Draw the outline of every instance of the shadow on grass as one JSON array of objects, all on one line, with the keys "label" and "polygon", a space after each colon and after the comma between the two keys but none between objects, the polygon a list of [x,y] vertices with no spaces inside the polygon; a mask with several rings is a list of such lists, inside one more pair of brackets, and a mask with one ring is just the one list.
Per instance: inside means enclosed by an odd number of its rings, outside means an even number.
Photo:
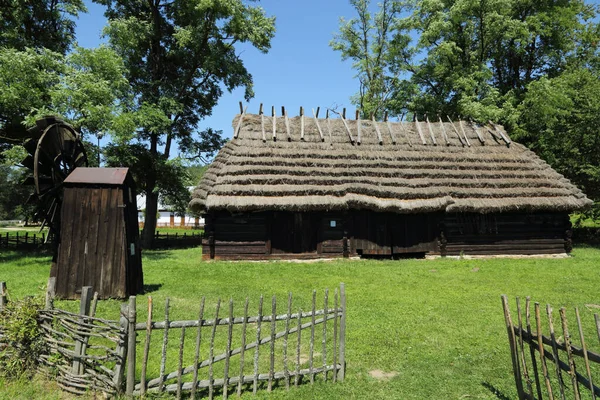
[{"label": "shadow on grass", "polygon": [[502,392],[491,384],[487,382],[482,382],[481,384],[493,394],[497,398],[501,400],[511,400],[511,398]]},{"label": "shadow on grass", "polygon": [[143,257],[149,260],[161,260],[165,259],[173,257],[172,256],[172,251],[168,250],[144,250],[143,253]]},{"label": "shadow on grass", "polygon": [[160,290],[163,285],[164,284],[144,284],[143,287],[143,294],[151,293],[156,291]]},{"label": "shadow on grass", "polygon": [[52,251],[50,250],[43,249],[32,251],[34,250],[8,250],[2,249],[2,252],[0,252],[0,262],[11,262],[20,260],[26,258],[33,258],[52,257]]}]

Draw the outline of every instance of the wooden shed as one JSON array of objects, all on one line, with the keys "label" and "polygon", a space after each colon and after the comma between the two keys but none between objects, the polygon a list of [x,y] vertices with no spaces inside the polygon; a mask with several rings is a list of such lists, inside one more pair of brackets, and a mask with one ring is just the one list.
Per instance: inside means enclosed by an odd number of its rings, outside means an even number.
[{"label": "wooden shed", "polygon": [[195,191],[190,207],[206,217],[203,259],[230,259],[311,258],[351,255],[395,257],[433,255],[551,254],[569,252],[571,248],[569,213],[589,206],[592,202],[578,189],[527,148],[511,140],[503,127],[492,123],[480,124],[465,121],[405,122],[335,119],[300,116],[294,118],[243,114],[234,118],[234,136],[218,154]]},{"label": "wooden shed", "polygon": [[79,297],[82,286],[92,286],[93,290],[98,292],[100,298],[123,298],[140,292],[143,288],[143,282],[137,214],[135,184],[127,168],[77,168],[64,180],[64,193],[62,205],[62,220],[57,261],[51,271],[51,276],[56,278],[56,297],[70,299]]}]

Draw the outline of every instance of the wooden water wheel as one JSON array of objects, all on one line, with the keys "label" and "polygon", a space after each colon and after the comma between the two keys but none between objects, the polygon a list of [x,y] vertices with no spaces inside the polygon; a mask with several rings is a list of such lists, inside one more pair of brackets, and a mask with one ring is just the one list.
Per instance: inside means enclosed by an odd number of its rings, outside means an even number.
[{"label": "wooden water wheel", "polygon": [[36,122],[36,127],[29,129],[30,137],[24,146],[28,153],[27,157],[22,161],[22,165],[30,169],[33,174],[25,180],[25,184],[32,185],[34,190],[28,202],[36,204],[35,221],[42,222],[42,227],[48,226],[51,235],[57,238],[60,231],[60,216],[63,190],[62,183],[75,168],[88,165],[87,156],[80,135],[73,127],[61,120],[53,117],[47,117]]}]

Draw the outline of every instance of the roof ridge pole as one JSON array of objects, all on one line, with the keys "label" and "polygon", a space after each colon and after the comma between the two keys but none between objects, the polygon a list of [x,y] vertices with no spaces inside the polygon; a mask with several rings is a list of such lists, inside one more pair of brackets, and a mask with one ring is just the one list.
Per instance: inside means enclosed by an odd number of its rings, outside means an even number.
[{"label": "roof ridge pole", "polygon": [[361,122],[359,116],[360,118],[360,111],[361,110],[357,109],[355,114],[355,118],[357,126],[357,144],[359,145],[361,144],[362,136]]},{"label": "roof ridge pole", "polygon": [[263,105],[264,104],[260,103],[259,110],[259,114],[261,118],[261,124],[262,138],[263,142],[266,142],[265,127],[264,120]]},{"label": "roof ridge pole", "polygon": [[[459,132],[454,125],[453,122],[447,114],[447,118],[449,122],[450,122],[452,127],[458,138],[463,147],[466,145],[466,144],[461,137],[460,133]],[[467,142],[468,144],[468,141]],[[470,144],[469,145],[470,147]]]},{"label": "roof ridge pole", "polygon": [[423,145],[425,145],[427,144],[422,132],[416,113],[414,115],[414,122],[416,126],[417,130]]},{"label": "roof ridge pole", "polygon": [[239,120],[234,133],[234,138],[236,138],[240,135],[239,134],[241,127],[243,118],[245,115],[248,107],[247,105],[245,109],[243,109],[243,107],[241,100],[239,103],[240,107],[240,112],[241,112]]},{"label": "roof ridge pole", "polygon": [[329,117],[329,109],[327,109],[326,112],[326,118],[327,126],[330,142],[332,144],[333,144],[332,140],[331,125],[330,121],[331,121]]},{"label": "roof ridge pole", "polygon": [[275,106],[272,106],[272,127],[273,137],[273,141],[275,141],[277,140],[276,131],[276,117]]},{"label": "roof ridge pole", "polygon": [[402,132],[403,132],[409,146],[410,147],[412,147],[412,143],[408,134],[408,133],[403,125],[404,123],[403,121],[404,115],[401,114],[401,115],[397,117],[399,121],[399,123],[398,123]]},{"label": "roof ridge pole", "polygon": [[492,125],[493,126],[495,131],[500,135],[507,145],[507,147],[510,146],[511,142],[511,140],[503,133],[501,129],[498,128],[498,125],[489,120],[488,123]]},{"label": "roof ridge pole", "polygon": [[429,120],[427,114],[425,114],[426,121],[429,133],[430,133],[430,136],[434,145],[437,146],[437,142],[434,135],[433,130],[432,128]]},{"label": "roof ridge pole", "polygon": [[290,128],[288,115],[286,110],[284,106],[282,106],[282,115],[284,116],[284,120],[286,128],[286,131],[288,142],[291,142],[292,140],[290,132]]},{"label": "roof ridge pole", "polygon": [[439,114],[437,115],[439,123],[439,124],[441,128],[443,136],[447,145],[449,146],[450,144],[449,138],[445,129],[444,124]]},{"label": "roof ridge pole", "polygon": [[384,115],[384,121],[385,121],[390,135],[392,140],[392,144],[396,144],[396,139],[392,129],[391,123],[388,118],[388,112],[386,111]]},{"label": "roof ridge pole", "polygon": [[345,113],[346,109],[344,107],[341,117],[342,122],[345,127],[349,137],[351,145],[355,143],[350,130],[346,122],[345,117]]},{"label": "roof ridge pole", "polygon": [[475,124],[471,118],[469,118],[469,122],[471,126],[474,130],[475,131],[478,138],[482,145],[485,145],[485,141]]},{"label": "roof ridge pole", "polygon": [[375,117],[376,116],[372,115],[372,121],[376,131],[378,139],[380,145],[383,145],[383,141],[380,130],[379,131],[378,123],[375,119]]},{"label": "roof ridge pole", "polygon": [[462,121],[459,115],[459,121],[458,119],[459,125],[459,126],[466,142],[469,147],[471,147],[471,145],[468,139],[462,123]]},{"label": "roof ridge pole", "polygon": [[304,135],[304,111],[302,106],[300,106],[300,116],[301,134],[300,138],[302,142],[303,141],[305,140]]},{"label": "roof ridge pole", "polygon": [[319,107],[317,107],[317,109],[316,114],[314,109],[312,109],[312,111],[315,123],[318,129],[319,134],[322,142],[326,141],[325,140],[325,139],[318,121]]}]

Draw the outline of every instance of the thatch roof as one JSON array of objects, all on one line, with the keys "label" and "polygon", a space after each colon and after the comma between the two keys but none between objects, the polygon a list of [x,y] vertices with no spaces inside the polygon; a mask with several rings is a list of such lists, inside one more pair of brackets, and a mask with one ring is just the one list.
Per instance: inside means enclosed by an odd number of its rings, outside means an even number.
[{"label": "thatch roof", "polygon": [[361,209],[407,213],[439,211],[491,212],[506,211],[571,211],[583,208],[592,203],[583,193],[523,145],[512,142],[501,126],[489,124],[484,126],[463,121],[447,122],[375,122],[366,120],[316,119],[310,117],[276,118],[274,135],[272,117],[244,114],[240,123],[240,114],[233,120],[234,136],[221,150],[195,190],[190,205],[195,211],[228,210],[233,212],[267,210],[284,210],[295,211]]}]

